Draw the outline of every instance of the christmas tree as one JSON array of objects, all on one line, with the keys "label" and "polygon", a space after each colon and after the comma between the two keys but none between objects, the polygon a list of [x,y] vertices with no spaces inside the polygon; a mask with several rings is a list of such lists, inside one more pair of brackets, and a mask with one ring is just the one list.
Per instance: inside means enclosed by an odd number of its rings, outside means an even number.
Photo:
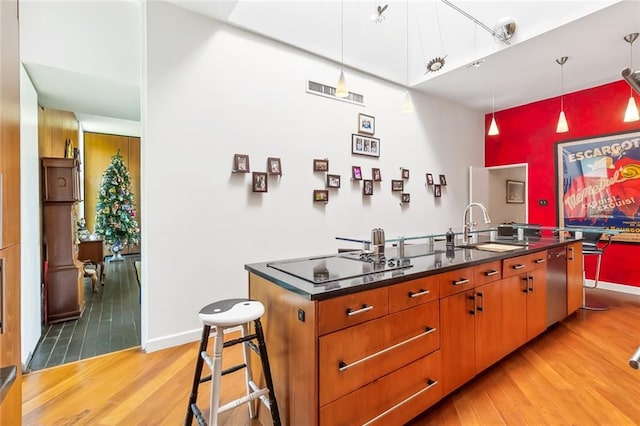
[{"label": "christmas tree", "polygon": [[130,189],[129,173],[119,151],[111,159],[111,163],[104,171],[99,189],[96,210],[96,233],[102,235],[106,243],[114,254],[118,254],[129,245],[139,244],[139,232],[134,205],[134,196]]}]

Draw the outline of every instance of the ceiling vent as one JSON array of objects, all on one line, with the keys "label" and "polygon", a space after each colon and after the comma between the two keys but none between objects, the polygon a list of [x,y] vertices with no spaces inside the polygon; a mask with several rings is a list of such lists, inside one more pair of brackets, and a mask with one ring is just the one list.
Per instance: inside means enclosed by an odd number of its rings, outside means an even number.
[{"label": "ceiling vent", "polygon": [[635,72],[630,68],[625,68],[621,73],[623,77],[632,88],[640,95],[640,70]]},{"label": "ceiling vent", "polygon": [[364,96],[353,92],[349,92],[347,97],[342,98],[335,95],[336,89],[335,87],[316,82],[307,79],[307,85],[306,92],[312,94],[317,95],[333,99],[347,102],[359,105],[364,106]]}]

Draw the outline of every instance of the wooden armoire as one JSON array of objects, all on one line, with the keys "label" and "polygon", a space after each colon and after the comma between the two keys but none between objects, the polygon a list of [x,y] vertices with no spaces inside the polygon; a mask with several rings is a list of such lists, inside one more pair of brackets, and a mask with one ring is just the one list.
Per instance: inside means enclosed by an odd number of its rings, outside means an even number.
[{"label": "wooden armoire", "polygon": [[52,323],[80,318],[84,308],[83,277],[83,270],[82,263],[78,261],[77,218],[77,203],[80,199],[79,194],[79,185],[78,162],[72,158],[58,158],[48,157],[42,160],[44,218],[44,228],[47,268],[45,276],[45,307],[46,323]]}]

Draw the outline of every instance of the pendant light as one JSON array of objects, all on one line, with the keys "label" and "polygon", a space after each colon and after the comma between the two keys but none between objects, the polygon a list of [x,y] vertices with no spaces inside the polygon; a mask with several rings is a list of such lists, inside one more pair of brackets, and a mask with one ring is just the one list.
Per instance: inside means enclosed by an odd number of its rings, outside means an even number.
[{"label": "pendant light", "polygon": [[406,90],[405,97],[402,108],[402,112],[409,113],[414,111],[414,107],[409,91],[409,29],[408,25],[409,21],[409,4],[408,0],[406,2]]},{"label": "pendant light", "polygon": [[499,130],[496,123],[495,118],[495,95],[492,95],[492,117],[488,132],[487,134],[490,136],[498,135],[499,134]]},{"label": "pendant light", "polygon": [[[631,122],[640,120],[640,116],[635,101],[633,93],[633,87],[630,87],[630,95],[624,117],[624,122]],[[633,52],[632,47],[633,43],[638,37],[639,33],[631,33],[625,36],[624,35],[624,40],[628,42],[630,46],[630,65],[629,69],[632,71],[633,70],[632,55]]]},{"label": "pendant light", "polygon": [[344,73],[344,62],[343,58],[344,44],[344,38],[343,34],[344,30],[343,23],[343,0],[341,0],[341,15],[340,13],[341,19],[341,71],[340,76],[337,84],[335,94],[337,97],[344,98],[348,97],[349,93],[346,84]]},{"label": "pendant light", "polygon": [[567,55],[555,60],[561,67],[561,110],[560,112],[556,130],[556,133],[565,133],[569,130],[564,111],[564,107],[563,98],[564,94],[563,81],[563,68],[565,63],[567,62],[568,58]]}]

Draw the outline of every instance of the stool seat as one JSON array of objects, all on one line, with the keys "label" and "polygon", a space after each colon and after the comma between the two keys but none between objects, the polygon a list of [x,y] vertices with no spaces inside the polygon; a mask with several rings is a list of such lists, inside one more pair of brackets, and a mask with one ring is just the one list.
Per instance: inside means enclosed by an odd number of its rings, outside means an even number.
[{"label": "stool seat", "polygon": [[201,322],[206,325],[218,327],[231,327],[249,322],[259,318],[264,314],[264,306],[258,301],[247,299],[239,298],[237,299],[228,299],[212,303],[202,308],[198,315]]}]

